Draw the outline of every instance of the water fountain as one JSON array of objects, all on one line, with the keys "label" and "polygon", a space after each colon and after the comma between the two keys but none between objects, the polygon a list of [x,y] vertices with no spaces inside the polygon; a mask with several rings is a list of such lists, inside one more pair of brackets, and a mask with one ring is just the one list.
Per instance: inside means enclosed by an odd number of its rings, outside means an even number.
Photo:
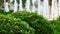
[{"label": "water fountain", "polygon": [[58,16],[58,9],[57,4],[57,0],[52,0],[52,4],[51,13],[52,20],[53,18],[57,18]]},{"label": "water fountain", "polygon": [[[26,5],[25,8],[27,11],[30,11],[30,9],[32,9],[31,11],[35,12],[36,11],[36,7],[39,7],[37,8],[37,11],[39,14],[42,14],[42,12],[44,17],[49,18],[49,16],[51,16],[51,20],[52,18],[56,18],[58,15],[59,14],[60,17],[60,0],[58,0],[58,7],[57,7],[57,0],[52,0],[52,6],[51,6],[51,15],[49,15],[49,12],[50,12],[50,7],[49,6],[48,0],[43,0],[43,2],[41,0],[32,0],[32,8],[30,8],[30,0],[26,0]],[[16,12],[18,8],[17,0],[14,0],[14,5],[12,6],[11,4],[10,7],[12,9],[12,7],[14,8],[13,10],[14,10],[14,12]],[[9,11],[8,2],[6,2],[6,0],[4,0],[4,10],[7,12]],[[19,4],[19,10],[23,10],[23,7],[22,7],[22,0],[20,0],[20,4]],[[10,3],[12,4],[13,0],[10,0]],[[38,4],[36,5],[36,1]],[[59,9],[59,12],[58,12]],[[37,1],[38,1],[38,2]],[[13,6],[14,6],[14,7]]]},{"label": "water fountain", "polygon": [[60,0],[58,0],[58,10],[59,12],[58,13],[60,17]]},{"label": "water fountain", "polygon": [[7,0],[4,0],[4,9],[7,13],[9,11],[8,4],[9,3],[5,1]]},{"label": "water fountain", "polygon": [[22,0],[20,0],[19,9],[19,11],[22,11],[23,9],[22,4]]},{"label": "water fountain", "polygon": [[41,0],[40,5],[40,13],[42,16],[43,12],[43,2]]},{"label": "water fountain", "polygon": [[35,10],[35,6],[34,3],[35,5],[35,0],[32,0],[32,12],[35,12],[36,8]]},{"label": "water fountain", "polygon": [[44,6],[43,11],[43,16],[47,18],[49,18],[49,5],[48,0],[44,0],[43,3],[43,8]]},{"label": "water fountain", "polygon": [[16,12],[18,8],[18,5],[16,0],[14,0],[14,12]]},{"label": "water fountain", "polygon": [[38,14],[41,14],[41,0],[38,0]]},{"label": "water fountain", "polygon": [[30,11],[30,0],[26,0],[26,6],[25,7],[27,11]]}]

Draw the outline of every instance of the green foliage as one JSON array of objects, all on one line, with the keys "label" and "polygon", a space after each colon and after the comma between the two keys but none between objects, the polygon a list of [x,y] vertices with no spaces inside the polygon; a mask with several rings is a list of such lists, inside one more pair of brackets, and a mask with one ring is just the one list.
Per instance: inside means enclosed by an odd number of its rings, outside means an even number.
[{"label": "green foliage", "polygon": [[29,26],[29,24],[24,21],[23,21],[19,18],[14,18],[14,16],[9,15],[11,14],[7,15],[4,15],[0,14],[0,34],[34,34],[34,29],[33,28]]},{"label": "green foliage", "polygon": [[0,8],[0,14],[3,14],[4,12],[5,11]]},{"label": "green foliage", "polygon": [[0,0],[0,3],[4,2],[2,1],[4,0]]},{"label": "green foliage", "polygon": [[[53,34],[60,29],[59,28],[55,29],[58,25],[56,25],[56,24],[58,24],[58,23],[56,23],[60,19],[58,18],[58,20],[55,21],[50,21],[46,19],[43,16],[36,13],[33,13],[33,12],[27,12],[27,11],[18,11],[14,13],[13,11],[10,11],[10,12],[5,12],[6,11],[0,10],[0,32],[1,34],[15,34],[16,33],[16,34]],[[54,22],[53,24],[52,22]],[[53,27],[56,26],[56,27]],[[55,24],[55,25],[54,25]]]},{"label": "green foliage", "polygon": [[12,16],[14,16],[16,18],[21,18],[21,20],[27,22],[29,25],[30,26],[35,29],[35,34],[54,34],[53,30],[49,24],[49,21],[44,18],[43,16],[39,15],[36,13],[30,12],[32,13],[25,11],[21,11],[19,12],[18,10],[17,12],[12,14]]},{"label": "green foliage", "polygon": [[50,24],[54,30],[54,34],[60,34],[60,17],[55,20],[50,21]]}]

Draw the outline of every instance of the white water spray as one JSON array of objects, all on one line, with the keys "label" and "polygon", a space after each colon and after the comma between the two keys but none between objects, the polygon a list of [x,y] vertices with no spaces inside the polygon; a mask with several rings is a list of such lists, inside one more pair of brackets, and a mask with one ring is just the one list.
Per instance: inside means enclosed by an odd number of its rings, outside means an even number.
[{"label": "white water spray", "polygon": [[25,7],[27,11],[30,11],[30,0],[26,0],[26,6]]},{"label": "white water spray", "polygon": [[49,5],[48,0],[44,0],[43,5],[44,9],[43,7],[43,15],[45,18],[49,18]]},{"label": "white water spray", "polygon": [[38,0],[38,14],[42,14],[40,13],[41,9],[41,0]]},{"label": "white water spray", "polygon": [[8,4],[9,3],[5,1],[7,0],[4,0],[4,9],[7,13],[9,11]]},{"label": "white water spray", "polygon": [[60,0],[58,0],[58,10],[59,12],[58,13],[60,17]]},{"label": "white water spray", "polygon": [[20,0],[19,9],[19,11],[22,11],[23,9],[22,4],[22,0]]},{"label": "white water spray", "polygon": [[35,0],[32,0],[32,12],[35,12],[36,8],[35,10],[35,6],[34,3],[35,5]]},{"label": "white water spray", "polygon": [[57,4],[57,0],[52,0],[52,5],[51,12],[51,16],[52,20],[53,18],[57,18],[58,16],[58,9]]},{"label": "white water spray", "polygon": [[16,0],[14,0],[14,12],[16,12],[18,8],[18,5]]}]

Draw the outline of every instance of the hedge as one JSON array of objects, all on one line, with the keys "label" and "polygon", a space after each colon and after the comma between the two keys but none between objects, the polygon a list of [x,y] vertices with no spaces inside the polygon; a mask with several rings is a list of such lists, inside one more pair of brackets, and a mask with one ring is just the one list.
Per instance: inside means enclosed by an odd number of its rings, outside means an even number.
[{"label": "hedge", "polygon": [[49,21],[44,18],[43,16],[39,15],[36,13],[30,12],[32,13],[25,11],[17,11],[17,12],[12,14],[13,17],[14,15],[14,18],[19,18],[23,21],[27,22],[29,25],[30,26],[35,29],[35,34],[54,34],[53,28],[51,28],[50,24],[49,26]]},{"label": "hedge", "polygon": [[32,27],[31,28],[27,22],[23,21],[19,18],[15,18],[12,16],[8,15],[4,15],[0,14],[0,34],[34,34],[34,30],[35,31]]},{"label": "hedge", "polygon": [[52,21],[50,21],[44,18],[43,16],[36,13],[25,11],[18,11],[14,13],[13,11],[7,12],[6,12],[2,10],[0,10],[1,14],[0,12],[0,33],[3,34],[54,34],[55,32],[54,27],[52,23]]},{"label": "hedge", "polygon": [[54,30],[54,34],[60,34],[60,17],[59,17],[55,20],[50,21],[50,24]]}]

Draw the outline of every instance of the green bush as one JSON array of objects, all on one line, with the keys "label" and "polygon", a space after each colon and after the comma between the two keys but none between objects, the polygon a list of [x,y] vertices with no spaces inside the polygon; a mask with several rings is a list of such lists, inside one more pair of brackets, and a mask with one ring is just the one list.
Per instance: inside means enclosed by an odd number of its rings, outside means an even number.
[{"label": "green bush", "polygon": [[3,14],[4,12],[5,11],[0,8],[0,14]]},{"label": "green bush", "polygon": [[[14,33],[19,34],[54,34],[56,32],[54,28],[55,28],[53,24],[54,24],[58,21],[50,21],[49,23],[49,20],[45,19],[43,16],[36,13],[24,11],[18,11],[14,13],[12,12],[14,11],[6,12],[2,11],[4,10],[0,10],[1,14],[0,12],[0,33],[3,34],[16,34]],[[55,23],[52,23],[53,22]],[[56,25],[55,24],[55,26],[56,26]]]},{"label": "green bush", "polygon": [[27,22],[23,21],[19,18],[14,18],[14,16],[8,15],[6,15],[0,14],[0,34],[34,34],[34,29],[32,27],[31,28]]},{"label": "green bush", "polygon": [[35,34],[54,34],[53,28],[51,28],[50,24],[49,26],[49,21],[44,18],[43,16],[39,15],[36,13],[30,12],[32,13],[25,11],[17,11],[17,12],[12,14],[13,17],[14,15],[14,18],[19,18],[23,21],[27,22],[29,25],[30,26],[35,29]]},{"label": "green bush", "polygon": [[60,17],[55,20],[50,21],[50,24],[54,30],[54,34],[60,34]]}]

